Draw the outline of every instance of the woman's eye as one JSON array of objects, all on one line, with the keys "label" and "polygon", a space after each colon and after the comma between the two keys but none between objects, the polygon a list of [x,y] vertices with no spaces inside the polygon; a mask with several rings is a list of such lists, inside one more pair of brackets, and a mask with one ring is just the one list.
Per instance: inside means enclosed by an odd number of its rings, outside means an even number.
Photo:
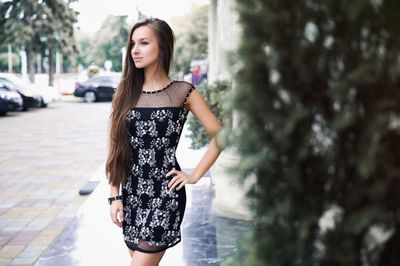
[{"label": "woman's eye", "polygon": [[142,45],[147,45],[149,43],[147,42],[142,42]]}]

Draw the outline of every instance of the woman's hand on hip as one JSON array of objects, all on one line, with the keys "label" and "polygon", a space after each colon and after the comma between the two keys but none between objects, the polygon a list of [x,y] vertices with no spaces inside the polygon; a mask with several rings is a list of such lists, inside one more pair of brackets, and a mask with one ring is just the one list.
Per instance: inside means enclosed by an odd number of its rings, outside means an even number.
[{"label": "woman's hand on hip", "polygon": [[122,223],[124,215],[123,212],[123,207],[122,200],[114,200],[111,204],[110,209],[110,213],[113,223],[120,227],[122,227]]},{"label": "woman's hand on hip", "polygon": [[166,174],[167,177],[172,175],[173,177],[168,184],[169,191],[171,191],[176,187],[177,190],[181,189],[185,184],[193,184],[197,183],[198,179],[192,175],[175,169],[174,167],[173,169]]}]

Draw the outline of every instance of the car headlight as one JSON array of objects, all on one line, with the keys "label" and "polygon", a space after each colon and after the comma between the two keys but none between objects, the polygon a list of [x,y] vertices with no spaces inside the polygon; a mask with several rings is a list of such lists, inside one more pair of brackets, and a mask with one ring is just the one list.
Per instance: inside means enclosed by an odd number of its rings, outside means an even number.
[{"label": "car headlight", "polygon": [[11,100],[12,97],[8,94],[6,93],[0,93],[0,98],[6,99],[7,100]]}]

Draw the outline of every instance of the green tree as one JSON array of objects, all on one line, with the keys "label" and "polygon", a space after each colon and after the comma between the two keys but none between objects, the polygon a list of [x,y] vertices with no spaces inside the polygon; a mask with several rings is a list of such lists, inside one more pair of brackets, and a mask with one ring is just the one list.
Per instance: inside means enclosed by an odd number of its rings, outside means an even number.
[{"label": "green tree", "polygon": [[46,48],[49,52],[49,67],[50,83],[52,83],[53,67],[53,55],[55,48],[59,49],[63,55],[69,55],[77,51],[74,41],[74,34],[73,25],[76,21],[76,12],[68,5],[76,0],[45,0],[41,1],[29,0],[24,1],[18,0],[0,2],[0,30],[3,34],[0,35],[0,44],[11,44],[19,46],[26,50],[30,80],[33,81],[34,77],[34,57],[35,53],[42,52]]},{"label": "green tree", "polygon": [[174,31],[176,40],[175,46],[173,71],[177,72],[182,71],[185,73],[190,73],[190,61],[197,59],[203,59],[207,57],[208,53],[207,47],[208,47],[208,5],[199,6],[197,5],[193,5],[190,12],[182,16],[174,18],[170,24]]},{"label": "green tree", "polygon": [[400,1],[331,0],[323,1],[237,0],[243,35],[239,49],[232,107],[239,114],[237,126],[232,133],[231,144],[237,148],[242,158],[236,171],[244,177],[256,176],[256,183],[249,193],[252,200],[255,228],[252,239],[245,241],[234,259],[226,260],[226,265],[399,265],[400,261],[400,130],[399,114],[400,90],[400,66],[399,62],[400,42]]},{"label": "green tree", "polygon": [[[8,45],[2,45],[4,46],[0,46],[0,72],[4,72],[8,71]],[[20,70],[20,58],[18,54],[20,52],[14,48],[13,47],[12,53],[13,71],[15,72],[19,72]]]},{"label": "green tree", "polygon": [[101,28],[95,33],[94,37],[88,38],[83,38],[80,43],[83,52],[80,57],[79,61],[86,63],[86,66],[93,62],[102,67],[106,60],[111,60],[114,71],[122,71],[122,60],[121,49],[125,47],[127,42],[129,33],[128,31],[127,16],[112,16],[110,14],[102,24]]},{"label": "green tree", "polygon": [[[231,119],[232,115],[231,110],[227,105],[231,85],[226,82],[219,81],[214,84],[210,85],[206,85],[202,89],[198,87],[200,92],[204,98],[208,105],[212,111],[217,117],[221,123],[223,127],[230,128],[232,123]],[[191,146],[192,149],[199,149],[205,146],[209,143],[210,139],[208,134],[198,120],[198,119],[191,115],[190,114],[188,121],[188,127],[189,133],[188,137],[192,139]]]}]

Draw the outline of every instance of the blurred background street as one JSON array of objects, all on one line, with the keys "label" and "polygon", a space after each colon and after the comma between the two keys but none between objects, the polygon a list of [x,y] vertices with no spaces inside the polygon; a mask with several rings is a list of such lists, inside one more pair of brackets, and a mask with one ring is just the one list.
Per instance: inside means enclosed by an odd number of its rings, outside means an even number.
[{"label": "blurred background street", "polygon": [[[364,1],[328,0],[324,1],[238,0],[119,0],[107,1],[85,0],[0,0],[0,266],[11,265],[62,266],[129,265],[129,255],[122,239],[121,230],[111,223],[106,199],[109,195],[104,166],[107,155],[108,122],[112,100],[118,87],[126,60],[132,60],[131,51],[126,50],[132,26],[148,17],[164,19],[172,28],[175,38],[173,60],[169,73],[171,79],[193,83],[223,126],[215,136],[222,153],[198,184],[187,186],[187,207],[182,226],[182,243],[168,250],[160,266],[216,266],[313,265],[400,266],[400,260],[400,59],[400,1]],[[180,165],[187,173],[195,169],[211,138],[199,120],[189,113],[176,154]]]},{"label": "blurred background street", "polygon": [[[104,172],[104,161],[106,157],[108,120],[111,109],[111,102],[86,103],[81,99],[72,95],[63,95],[61,101],[51,104],[47,108],[33,109],[28,112],[11,112],[0,120],[0,170],[0,265],[60,265],[64,266],[83,265],[126,265],[130,262],[127,248],[123,242],[122,233],[111,221],[108,213],[109,209],[106,199],[109,194],[107,181]],[[187,211],[182,225],[183,242],[167,252],[165,259],[161,265],[217,265],[224,257],[235,250],[238,237],[248,229],[247,222],[215,216],[211,210],[212,186],[209,172],[196,186],[188,186],[187,191],[188,196]],[[177,157],[183,169],[190,172],[206,149],[191,150],[186,125],[177,152]],[[65,87],[73,85],[77,77],[67,75],[64,80],[58,82]],[[95,192],[88,196],[78,194],[84,188],[96,188]]]}]

